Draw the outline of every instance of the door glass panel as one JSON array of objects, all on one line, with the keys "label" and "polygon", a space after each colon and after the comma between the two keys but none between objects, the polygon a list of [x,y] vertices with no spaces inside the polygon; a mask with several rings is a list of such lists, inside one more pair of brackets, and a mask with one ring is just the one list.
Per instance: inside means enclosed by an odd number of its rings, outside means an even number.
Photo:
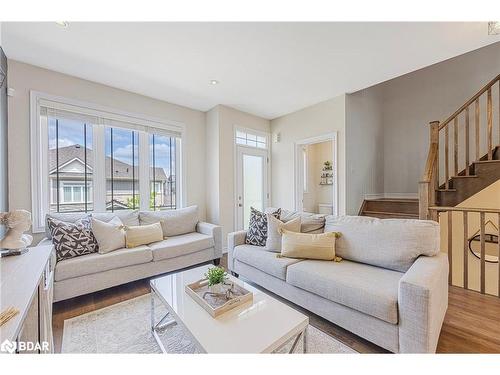
[{"label": "door glass panel", "polygon": [[243,197],[244,213],[243,217],[244,229],[248,228],[250,216],[250,207],[263,211],[264,207],[263,176],[263,157],[259,156],[243,154]]}]

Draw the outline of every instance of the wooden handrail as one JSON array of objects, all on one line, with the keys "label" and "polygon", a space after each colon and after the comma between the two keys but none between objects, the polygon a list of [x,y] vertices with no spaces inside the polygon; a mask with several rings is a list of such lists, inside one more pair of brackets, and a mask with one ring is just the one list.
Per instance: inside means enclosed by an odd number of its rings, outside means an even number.
[{"label": "wooden handrail", "polygon": [[445,120],[443,121],[439,127],[439,130],[443,129],[446,126],[456,117],[461,113],[468,107],[477,99],[489,89],[498,81],[500,80],[500,74],[499,74],[492,80],[480,90],[470,99],[456,111],[450,116]]},{"label": "wooden handrail", "polygon": [[472,212],[476,213],[495,214],[500,214],[500,209],[475,208],[461,207],[453,206],[455,207],[441,206],[432,206],[427,209],[440,212],[447,212],[451,211],[462,212]]}]

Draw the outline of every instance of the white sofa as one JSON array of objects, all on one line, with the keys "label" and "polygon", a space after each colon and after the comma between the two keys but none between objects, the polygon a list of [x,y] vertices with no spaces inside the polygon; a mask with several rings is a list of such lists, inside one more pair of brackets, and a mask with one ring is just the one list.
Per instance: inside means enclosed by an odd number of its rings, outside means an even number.
[{"label": "white sofa", "polygon": [[[222,255],[222,231],[220,226],[198,221],[197,216],[183,214],[184,209],[168,211],[170,218],[183,220],[185,224],[178,227],[191,228],[186,234],[186,230],[179,229],[165,240],[147,245],[116,250],[105,254],[94,253],[56,262],[55,250],[52,259],[52,264],[55,264],[54,281],[54,302],[59,301],[141,279],[170,272],[191,266],[212,261],[217,265]],[[141,225],[141,211],[119,211],[114,213],[91,213],[100,220],[109,221],[115,216],[119,216],[125,225]],[[74,222],[88,214],[78,213],[60,213],[47,216],[69,222]],[[51,244],[50,232],[46,231],[47,238],[41,240],[40,245]],[[143,215],[150,217],[150,212]]]},{"label": "white sofa", "polygon": [[[342,233],[336,244],[336,254],[344,259],[340,262],[278,258],[276,252],[267,251],[262,247],[245,244],[245,230],[228,234],[228,267],[235,275],[241,276],[390,351],[397,353],[429,353],[435,351],[448,303],[448,265],[447,256],[439,251],[439,224],[431,221],[390,219],[384,220],[374,218],[351,216],[339,217],[327,216],[322,231],[334,231]],[[312,215],[294,213],[301,216],[306,223]]]}]

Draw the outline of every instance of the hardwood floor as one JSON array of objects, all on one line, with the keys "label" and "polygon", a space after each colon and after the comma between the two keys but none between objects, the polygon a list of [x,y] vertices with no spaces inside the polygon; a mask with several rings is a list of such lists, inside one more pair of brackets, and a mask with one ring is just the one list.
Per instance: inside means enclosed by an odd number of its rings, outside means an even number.
[{"label": "hardwood floor", "polygon": [[[456,287],[450,287],[449,296],[449,306],[442,329],[437,349],[437,353],[500,353],[500,298],[483,295],[473,291],[469,291]],[[145,279],[86,295],[55,303],[53,311],[53,326],[55,351],[60,353],[63,333],[64,320],[149,293],[149,280]],[[302,308],[271,293],[265,291],[283,301],[309,316],[311,325],[329,334],[360,353],[387,353],[387,351]],[[222,266],[227,267],[227,260],[225,256],[221,262]]]}]

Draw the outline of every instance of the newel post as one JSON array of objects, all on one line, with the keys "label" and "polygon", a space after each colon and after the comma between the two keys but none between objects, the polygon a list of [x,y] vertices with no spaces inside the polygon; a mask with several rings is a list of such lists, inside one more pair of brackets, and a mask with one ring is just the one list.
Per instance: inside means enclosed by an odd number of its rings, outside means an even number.
[{"label": "newel post", "polygon": [[423,178],[419,185],[419,215],[420,219],[431,219],[436,220],[437,216],[435,212],[429,212],[429,207],[436,205],[436,191],[439,187],[439,121],[433,121],[429,123],[430,128],[429,152]]}]

